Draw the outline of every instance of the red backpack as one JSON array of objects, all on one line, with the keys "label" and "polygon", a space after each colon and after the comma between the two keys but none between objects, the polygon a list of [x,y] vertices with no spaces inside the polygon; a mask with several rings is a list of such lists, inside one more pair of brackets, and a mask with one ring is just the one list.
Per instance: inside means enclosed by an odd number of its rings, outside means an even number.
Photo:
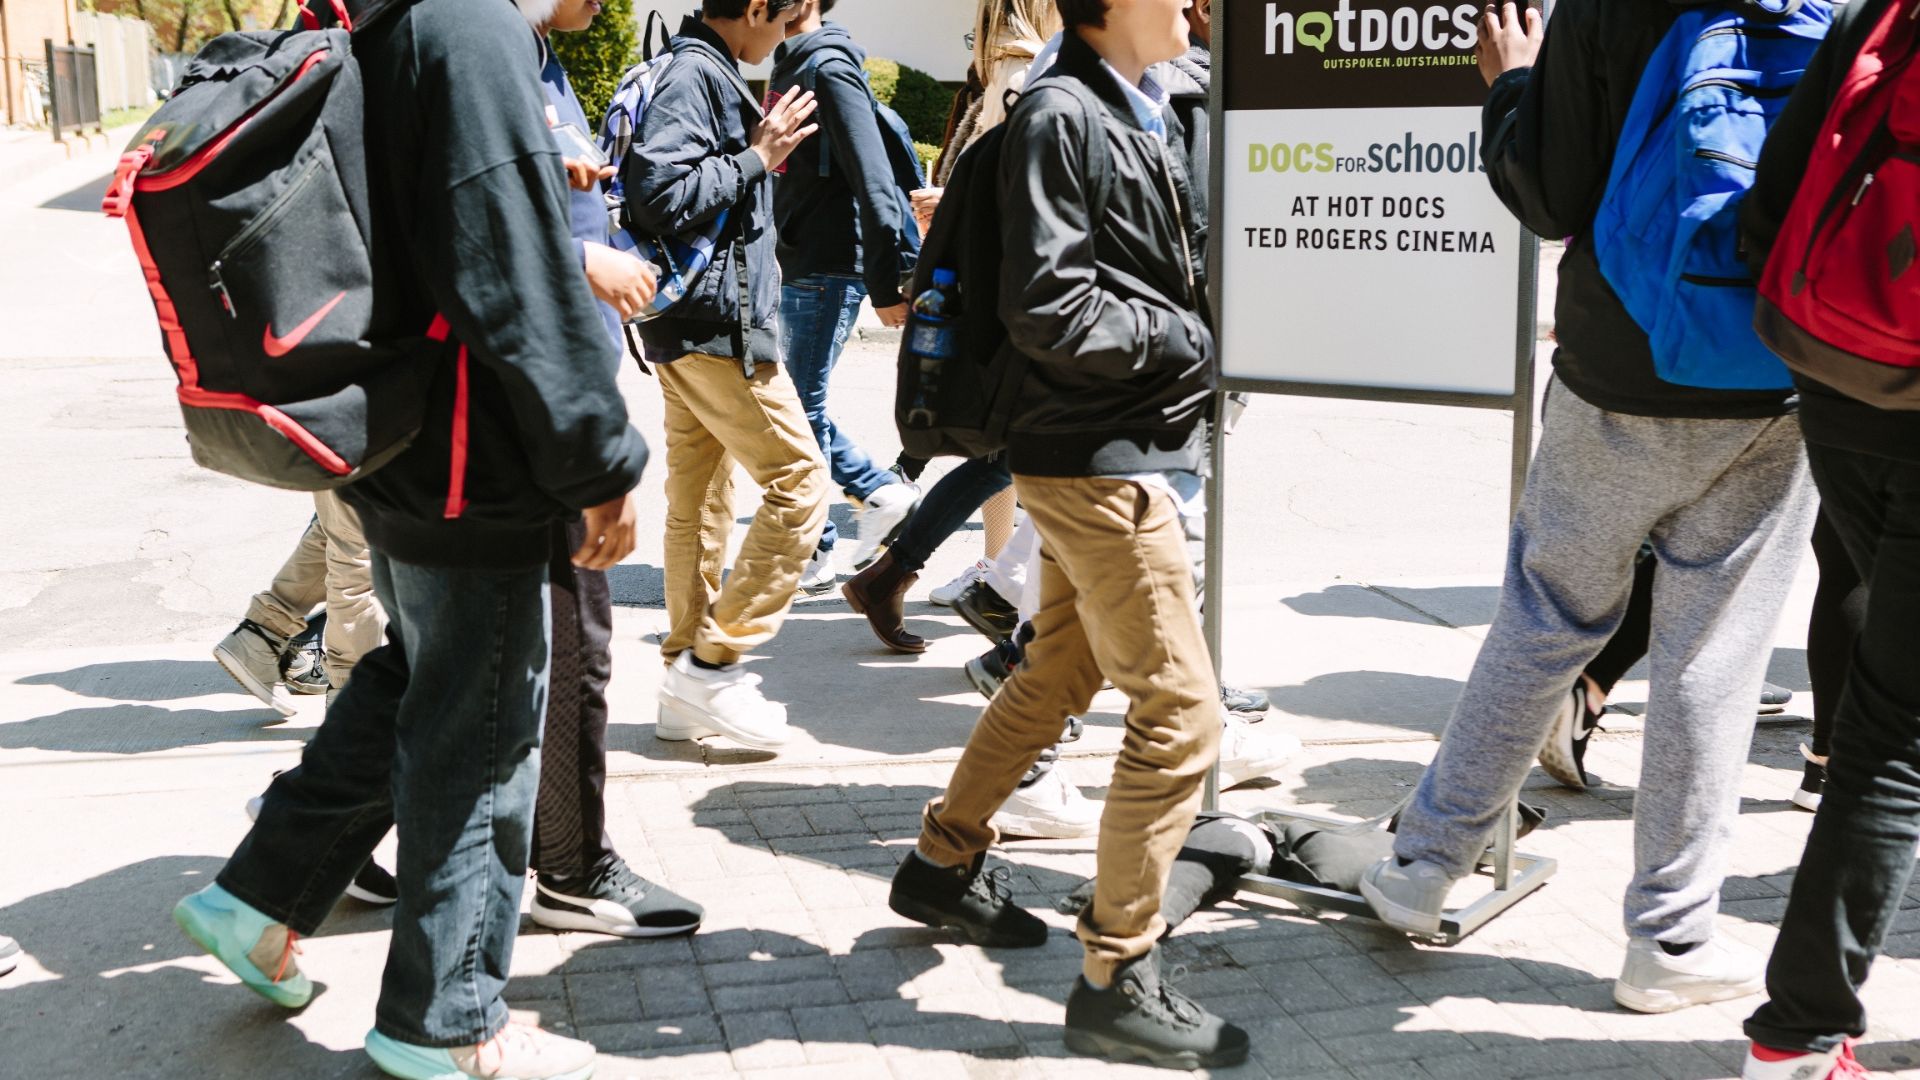
[{"label": "red backpack", "polygon": [[1793,370],[1867,404],[1886,409],[1920,411],[1920,99],[1920,2],[1892,3],[1857,55],[1829,110],[1761,280],[1755,326],[1761,337]]}]

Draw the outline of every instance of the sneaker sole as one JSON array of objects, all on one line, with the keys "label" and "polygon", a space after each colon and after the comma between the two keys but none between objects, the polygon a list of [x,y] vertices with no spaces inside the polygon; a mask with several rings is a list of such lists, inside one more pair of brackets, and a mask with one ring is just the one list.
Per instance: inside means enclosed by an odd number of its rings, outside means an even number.
[{"label": "sneaker sole", "polygon": [[224,649],[216,646],[213,652],[214,658],[228,674],[248,692],[273,709],[283,718],[290,718],[296,714],[296,709],[291,703],[279,701],[269,688],[264,686],[246,670],[243,664]]},{"label": "sneaker sole", "polygon": [[[474,1080],[470,1074],[444,1069],[423,1050],[408,1046],[371,1031],[366,1040],[364,1048],[369,1057],[382,1072],[402,1080]],[[537,1080],[590,1080],[596,1070],[593,1062],[581,1068],[540,1078]]]},{"label": "sneaker sole", "polygon": [[[778,750],[787,744],[789,736],[784,735],[774,738],[746,731],[726,723],[723,718],[702,712],[683,701],[663,694],[660,703],[660,719],[668,732],[689,732],[700,729],[726,737],[749,748],[763,750]],[[656,722],[656,737],[676,741],[671,735],[661,735],[662,723]]]},{"label": "sneaker sole", "polygon": [[1100,824],[1098,818],[1083,825],[1061,822],[1057,820],[1006,814],[1002,812],[994,814],[988,824],[1004,837],[1018,837],[1036,839],[1078,839],[1098,835]]},{"label": "sneaker sole", "polygon": [[1572,710],[1556,715],[1553,728],[1537,757],[1544,771],[1562,786],[1575,791],[1585,791],[1588,785],[1574,757],[1574,728],[1579,720],[1579,711],[1585,707],[1584,696],[1575,699]]},{"label": "sneaker sole", "polygon": [[883,539],[878,542],[871,551],[865,551],[864,541],[856,548],[854,567],[856,573],[863,571],[873,564],[898,538],[905,528],[907,523],[919,510],[924,500],[924,496],[915,499],[906,512],[891,527]]},{"label": "sneaker sole", "polygon": [[1040,947],[1045,944],[1045,938],[1035,941],[1021,940],[1002,937],[989,928],[981,928],[948,915],[918,901],[891,895],[887,903],[893,912],[914,922],[934,928],[954,931],[963,935],[972,943],[981,947],[1020,948]]},{"label": "sneaker sole", "polygon": [[628,938],[659,938],[683,935],[697,930],[701,924],[698,920],[679,927],[664,927],[614,923],[591,916],[549,908],[537,896],[529,908],[529,916],[536,924],[552,930],[592,932]]},{"label": "sneaker sole", "polygon": [[219,946],[220,937],[202,918],[196,908],[184,903],[173,908],[173,916],[176,923],[187,937],[239,979],[243,985],[265,999],[283,1008],[297,1010],[305,1007],[316,994],[311,988],[304,994],[296,992],[290,993],[272,981],[256,982],[247,978],[241,965],[248,969],[259,971],[244,955],[236,957],[227,955]]},{"label": "sneaker sole", "polygon": [[392,906],[398,902],[398,897],[381,895],[363,888],[356,883],[348,884],[345,895],[366,904],[382,907]]},{"label": "sneaker sole", "polygon": [[1737,999],[1757,994],[1764,989],[1764,978],[1756,977],[1751,983],[1720,986],[1695,994],[1664,990],[1647,990],[1616,980],[1613,993],[1614,1001],[1623,1008],[1645,1014],[1663,1014],[1694,1006]]},{"label": "sneaker sole", "polygon": [[1199,1051],[1158,1051],[1098,1035],[1068,1028],[1064,1035],[1065,1046],[1071,1051],[1080,1055],[1101,1058],[1120,1064],[1142,1061],[1157,1067],[1190,1071],[1202,1068],[1225,1068],[1245,1063],[1251,1047],[1245,1046],[1207,1053]]},{"label": "sneaker sole", "polygon": [[1803,789],[1795,789],[1790,796],[1791,804],[1802,810],[1812,813],[1817,813],[1822,799],[1822,794],[1809,792]]},{"label": "sneaker sole", "polygon": [[986,671],[983,664],[976,658],[967,662],[964,670],[974,689],[989,701],[995,697],[1002,683],[996,683]]},{"label": "sneaker sole", "polygon": [[1360,893],[1373,909],[1377,919],[1391,928],[1413,936],[1436,939],[1441,937],[1441,917],[1420,912],[1388,900],[1373,883],[1370,877],[1362,877],[1359,886]]}]

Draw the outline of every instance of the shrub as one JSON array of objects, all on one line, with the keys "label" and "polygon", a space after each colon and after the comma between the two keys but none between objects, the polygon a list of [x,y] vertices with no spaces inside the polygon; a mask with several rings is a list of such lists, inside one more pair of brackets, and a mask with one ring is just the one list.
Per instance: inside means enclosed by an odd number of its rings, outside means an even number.
[{"label": "shrub", "polygon": [[918,142],[937,145],[942,141],[954,93],[925,72],[882,58],[870,58],[865,65],[875,97],[899,113]]},{"label": "shrub", "polygon": [[566,71],[593,129],[589,134],[596,133],[622,77],[628,68],[638,61],[638,38],[632,0],[603,0],[602,12],[589,29],[583,32],[550,34],[549,40]]}]

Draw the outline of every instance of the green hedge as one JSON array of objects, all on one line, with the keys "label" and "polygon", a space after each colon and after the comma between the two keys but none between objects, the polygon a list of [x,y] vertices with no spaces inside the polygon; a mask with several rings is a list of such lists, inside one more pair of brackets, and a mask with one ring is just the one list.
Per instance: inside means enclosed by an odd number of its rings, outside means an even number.
[{"label": "green hedge", "polygon": [[942,141],[953,98],[953,91],[923,71],[883,58],[870,58],[865,65],[874,94],[881,102],[890,106],[905,120],[917,143],[931,144],[936,147]]},{"label": "green hedge", "polygon": [[566,71],[593,129],[589,134],[596,134],[621,78],[640,57],[632,0],[603,0],[602,12],[587,31],[572,33],[552,33],[549,40]]}]

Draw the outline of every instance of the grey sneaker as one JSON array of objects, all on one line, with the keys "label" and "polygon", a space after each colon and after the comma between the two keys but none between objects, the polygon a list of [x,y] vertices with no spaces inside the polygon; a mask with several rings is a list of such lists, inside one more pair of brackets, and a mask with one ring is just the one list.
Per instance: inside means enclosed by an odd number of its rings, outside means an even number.
[{"label": "grey sneaker", "polygon": [[251,620],[244,620],[214,648],[213,655],[227,673],[247,691],[284,717],[292,717],[297,710],[281,683],[281,657],[289,642]]},{"label": "grey sneaker", "polygon": [[1123,964],[1115,973],[1113,985],[1097,991],[1083,979],[1077,980],[1067,999],[1064,1038],[1070,1052],[1122,1063],[1142,1060],[1157,1067],[1187,1070],[1231,1067],[1247,1060],[1251,1040],[1245,1030],[1216,1016],[1161,979],[1157,950]]},{"label": "grey sneaker", "polygon": [[1652,939],[1634,938],[1629,945],[1623,971],[1614,988],[1614,999],[1620,1006],[1642,1013],[1664,1013],[1696,1005],[1738,998],[1759,992],[1764,987],[1764,960],[1759,953],[1739,943],[1716,937],[1679,955],[1671,955]]},{"label": "grey sneaker", "polygon": [[8,974],[17,968],[21,951],[17,942],[11,938],[0,934],[0,977]]},{"label": "grey sneaker", "polygon": [[1441,867],[1423,860],[1402,865],[1397,857],[1389,856],[1373,866],[1361,878],[1360,891],[1381,921],[1393,928],[1412,935],[1432,938],[1440,936],[1442,914],[1447,896],[1455,882]]}]

